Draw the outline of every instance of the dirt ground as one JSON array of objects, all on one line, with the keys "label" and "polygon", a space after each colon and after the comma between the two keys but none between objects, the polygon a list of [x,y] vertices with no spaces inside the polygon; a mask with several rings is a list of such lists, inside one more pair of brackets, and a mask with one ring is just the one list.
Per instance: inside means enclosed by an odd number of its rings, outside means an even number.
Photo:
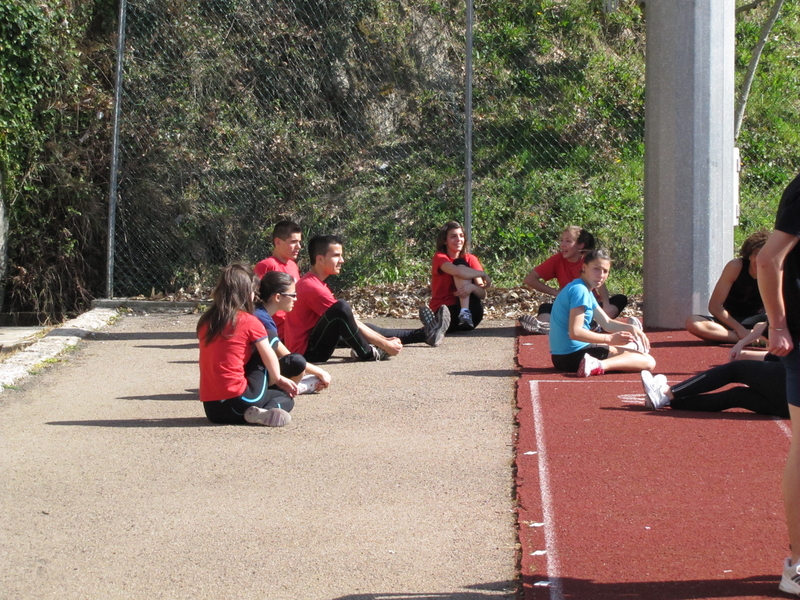
[{"label": "dirt ground", "polygon": [[[287,600],[360,600],[391,598],[466,600],[512,596],[518,581],[512,469],[514,445],[515,322],[488,320],[472,334],[448,337],[439,349],[412,345],[387,363],[352,363],[341,350],[327,366],[334,379],[331,390],[299,398],[289,427],[214,426],[205,419],[197,395],[196,315],[129,316],[82,342],[79,348],[14,390],[0,394],[0,506],[0,586],[2,598],[221,598]],[[394,326],[415,326],[414,321],[380,320]]]}]

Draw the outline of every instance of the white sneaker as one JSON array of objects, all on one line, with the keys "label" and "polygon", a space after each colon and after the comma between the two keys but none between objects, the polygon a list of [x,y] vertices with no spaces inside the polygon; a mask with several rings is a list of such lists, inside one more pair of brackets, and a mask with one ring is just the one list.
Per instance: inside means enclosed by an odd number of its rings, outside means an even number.
[{"label": "white sneaker", "polygon": [[600,375],[604,374],[604,369],[600,360],[594,357],[589,354],[585,354],[579,366],[577,373],[578,377],[588,377],[594,375]]},{"label": "white sneaker", "polygon": [[645,401],[644,405],[647,410],[656,410],[668,405],[671,402],[664,392],[664,388],[666,384],[666,377],[662,375],[653,376],[649,371],[645,370],[641,372],[641,378],[645,394]]},{"label": "white sneaker", "polygon": [[247,409],[244,414],[245,421],[252,424],[259,424],[271,427],[283,427],[291,422],[291,414],[284,410],[279,408],[264,409],[253,406]]},{"label": "white sneaker", "polygon": [[640,330],[643,330],[643,326],[641,321],[636,317],[629,317],[627,320],[628,324],[632,325],[636,328]]},{"label": "white sneaker", "polygon": [[320,381],[316,376],[312,375],[307,375],[297,384],[298,390],[298,395],[311,394],[316,392],[316,385]]},{"label": "white sneaker", "polygon": [[793,566],[791,564],[791,558],[787,557],[784,562],[784,566],[779,586],[779,590],[783,592],[796,595],[800,595],[800,564]]}]

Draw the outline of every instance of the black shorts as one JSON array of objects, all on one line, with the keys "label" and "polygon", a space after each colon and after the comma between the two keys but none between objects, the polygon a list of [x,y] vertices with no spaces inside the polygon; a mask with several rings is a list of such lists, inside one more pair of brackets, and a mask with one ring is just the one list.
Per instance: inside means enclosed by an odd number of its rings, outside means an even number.
[{"label": "black shorts", "polygon": [[606,359],[609,355],[609,348],[606,346],[592,346],[590,345],[578,351],[569,354],[561,355],[557,355],[551,354],[551,360],[555,368],[561,371],[573,373],[577,373],[580,363],[586,353],[600,360]]}]

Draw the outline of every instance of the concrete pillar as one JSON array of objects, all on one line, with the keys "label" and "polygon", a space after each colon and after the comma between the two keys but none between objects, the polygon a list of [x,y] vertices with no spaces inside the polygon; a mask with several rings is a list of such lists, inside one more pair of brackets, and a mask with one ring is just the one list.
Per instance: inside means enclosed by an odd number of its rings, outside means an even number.
[{"label": "concrete pillar", "polygon": [[734,66],[735,4],[729,0],[644,0],[643,4],[646,21],[645,180],[644,316],[648,327],[682,328],[686,317],[696,313],[706,314],[709,297],[725,263],[733,257],[733,235],[736,181],[733,129],[734,117]]}]

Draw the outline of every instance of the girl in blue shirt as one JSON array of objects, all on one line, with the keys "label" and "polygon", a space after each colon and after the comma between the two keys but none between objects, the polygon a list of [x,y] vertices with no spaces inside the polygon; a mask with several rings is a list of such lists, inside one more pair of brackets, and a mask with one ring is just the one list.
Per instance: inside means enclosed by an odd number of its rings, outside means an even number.
[{"label": "girl in blue shirt", "polygon": [[[633,324],[612,320],[599,305],[592,292],[607,281],[611,263],[608,253],[602,249],[593,249],[586,254],[580,277],[563,288],[555,299],[552,310],[549,337],[551,357],[554,366],[561,371],[577,373],[581,377],[603,374],[607,370],[634,372],[653,369],[656,361],[649,354],[649,340],[640,328]],[[589,324],[594,320],[608,333],[592,331]]]}]

